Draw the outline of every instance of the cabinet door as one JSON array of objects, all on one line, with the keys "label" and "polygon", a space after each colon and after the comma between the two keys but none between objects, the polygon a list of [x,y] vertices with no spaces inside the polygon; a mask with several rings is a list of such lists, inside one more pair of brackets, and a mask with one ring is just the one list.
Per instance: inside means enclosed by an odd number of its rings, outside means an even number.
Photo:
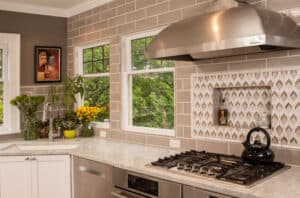
[{"label": "cabinet door", "polygon": [[74,157],[73,162],[74,187],[74,198],[110,198],[112,189],[112,167],[101,163],[81,158],[77,157]]},{"label": "cabinet door", "polygon": [[29,159],[29,157],[23,156],[14,156],[10,157],[0,157],[0,197],[3,198],[32,198],[31,178],[31,174],[32,170],[31,163]]},{"label": "cabinet door", "polygon": [[34,192],[35,196],[32,198],[71,198],[71,182],[70,157],[66,155],[47,155],[43,156],[33,156],[32,165],[34,171],[32,175],[34,183],[33,186],[35,187]]}]

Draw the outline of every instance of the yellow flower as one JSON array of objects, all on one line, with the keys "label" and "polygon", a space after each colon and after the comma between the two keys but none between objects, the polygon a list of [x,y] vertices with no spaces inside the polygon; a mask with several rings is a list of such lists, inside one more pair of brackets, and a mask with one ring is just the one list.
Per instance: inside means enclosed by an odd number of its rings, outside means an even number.
[{"label": "yellow flower", "polygon": [[98,108],[100,107],[88,107],[82,106],[84,107],[80,107],[76,110],[76,114],[79,119],[84,122],[90,122],[96,117],[98,113],[102,111],[102,107]]}]

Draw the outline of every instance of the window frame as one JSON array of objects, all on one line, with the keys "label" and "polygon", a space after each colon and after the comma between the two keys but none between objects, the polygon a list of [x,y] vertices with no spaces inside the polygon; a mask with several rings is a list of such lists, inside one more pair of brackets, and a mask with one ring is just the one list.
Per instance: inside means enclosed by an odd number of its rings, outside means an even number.
[{"label": "window frame", "polygon": [[4,107],[3,118],[3,125],[0,125],[0,135],[14,134],[21,133],[20,122],[20,113],[17,107],[10,104],[10,100],[21,94],[20,93],[20,34],[0,33],[0,46],[3,50],[3,56],[2,63],[3,61],[2,69],[2,73],[3,77],[2,81],[4,82],[3,95],[3,103]]},{"label": "window frame", "polygon": [[[102,73],[88,74],[84,74],[84,70],[83,53],[84,49],[94,48],[95,47],[100,46],[109,45],[111,44],[107,41],[103,41],[105,42],[98,42],[93,44],[78,46],[75,47],[75,62],[74,60],[75,66],[75,75],[80,75],[83,77],[89,78],[102,77],[108,77],[110,83],[110,74],[111,68],[109,68],[109,72]],[[110,128],[110,121],[108,122],[104,122],[92,121],[93,125],[98,128],[106,128],[106,129]],[[81,95],[79,95],[76,97],[78,102],[76,106],[75,104],[75,107],[83,106],[84,104],[84,99],[79,96]],[[109,92],[110,94],[110,89]]]},{"label": "window frame", "polygon": [[[168,67],[155,69],[139,70],[132,70],[132,58],[131,41],[137,39],[156,35],[164,28],[156,29],[144,32],[122,37],[122,42],[121,40],[122,48],[122,90],[122,130],[146,134],[166,136],[170,136],[175,137],[175,125],[173,129],[156,128],[135,126],[131,124],[132,120],[132,82],[130,82],[130,76],[138,74],[149,74],[153,73],[157,74],[162,73],[173,73],[174,84],[175,86],[175,68],[173,67]],[[174,85],[174,120],[175,122],[175,87]]]}]

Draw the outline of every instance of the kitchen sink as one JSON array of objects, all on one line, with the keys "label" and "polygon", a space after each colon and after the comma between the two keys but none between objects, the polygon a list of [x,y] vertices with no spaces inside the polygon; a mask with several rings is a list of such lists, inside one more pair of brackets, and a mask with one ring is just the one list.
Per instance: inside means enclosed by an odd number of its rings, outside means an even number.
[{"label": "kitchen sink", "polygon": [[22,144],[18,145],[17,143],[16,147],[20,150],[26,150],[24,151],[31,150],[66,150],[75,149],[79,147],[79,144]]}]

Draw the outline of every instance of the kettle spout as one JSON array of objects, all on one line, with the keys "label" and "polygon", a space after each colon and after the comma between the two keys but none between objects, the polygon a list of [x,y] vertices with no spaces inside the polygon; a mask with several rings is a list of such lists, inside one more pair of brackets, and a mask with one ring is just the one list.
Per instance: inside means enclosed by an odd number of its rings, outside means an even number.
[{"label": "kettle spout", "polygon": [[245,141],[242,143],[245,148],[248,148],[249,146],[249,145],[247,141]]}]

